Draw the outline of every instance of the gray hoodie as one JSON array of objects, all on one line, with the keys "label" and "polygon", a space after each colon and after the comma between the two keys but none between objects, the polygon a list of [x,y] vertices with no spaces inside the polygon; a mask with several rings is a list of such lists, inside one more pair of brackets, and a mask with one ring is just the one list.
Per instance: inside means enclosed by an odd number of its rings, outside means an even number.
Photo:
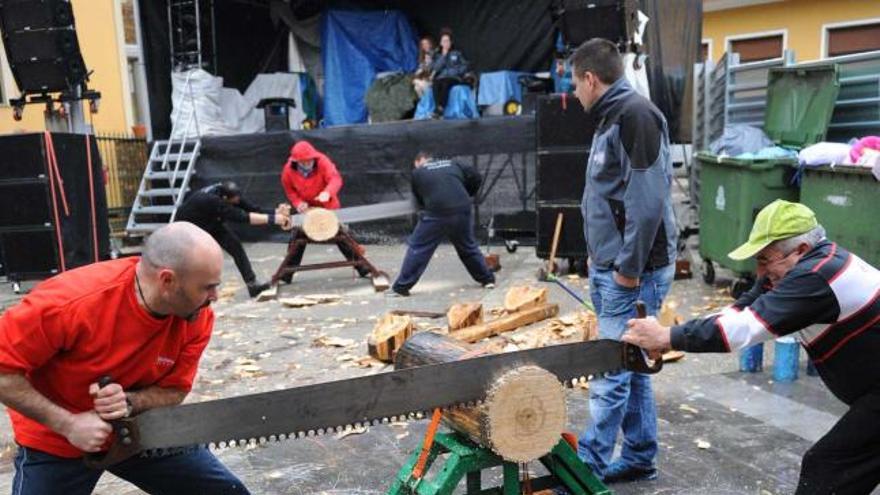
[{"label": "gray hoodie", "polygon": [[671,197],[672,170],[667,123],[661,112],[648,100],[637,93],[622,77],[596,102],[591,110],[597,124],[587,165],[586,185],[582,200],[585,234],[590,260],[599,269],[614,269],[627,277],[638,277],[644,272],[664,267],[673,262],[676,256],[677,231]]}]

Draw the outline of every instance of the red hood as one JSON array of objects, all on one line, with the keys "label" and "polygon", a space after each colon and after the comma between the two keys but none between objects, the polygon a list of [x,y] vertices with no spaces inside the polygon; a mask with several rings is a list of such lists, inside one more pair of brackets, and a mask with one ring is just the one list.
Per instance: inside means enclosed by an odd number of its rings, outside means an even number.
[{"label": "red hood", "polygon": [[320,158],[320,154],[309,142],[302,140],[293,145],[290,149],[290,158],[294,161],[306,161]]}]

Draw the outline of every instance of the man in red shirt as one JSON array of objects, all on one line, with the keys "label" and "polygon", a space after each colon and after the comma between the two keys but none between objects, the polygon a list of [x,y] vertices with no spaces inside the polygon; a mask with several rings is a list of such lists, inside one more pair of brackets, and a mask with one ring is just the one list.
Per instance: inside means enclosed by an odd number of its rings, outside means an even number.
[{"label": "man in red shirt", "polygon": [[[324,154],[318,151],[308,141],[300,140],[290,148],[290,155],[283,168],[281,181],[290,204],[300,213],[304,213],[310,207],[317,207],[334,210],[341,207],[338,194],[343,184],[343,180],[332,160]],[[350,261],[355,259],[355,255],[346,244],[338,241],[337,246],[345,258]],[[300,266],[305,247],[295,253],[289,266]],[[292,240],[306,238],[302,229],[293,227]],[[356,267],[361,277],[369,276],[370,272],[366,268]],[[292,275],[288,275],[282,278],[285,282],[290,283]]]},{"label": "man in red shirt", "polygon": [[[104,451],[113,428],[108,422],[153,408],[180,404],[190,391],[202,352],[208,344],[215,318],[209,304],[216,300],[223,260],[221,248],[207,233],[185,221],[159,228],[146,240],[142,256],[91,264],[48,279],[0,317],[0,399],[7,407],[19,448],[14,464],[13,494],[90,494],[103,472],[87,468],[81,460],[83,454]],[[242,483],[206,449],[193,447],[158,458],[136,457],[113,466],[108,470],[149,493],[249,493]],[[100,389],[96,383],[103,376],[111,376],[113,383]]]}]

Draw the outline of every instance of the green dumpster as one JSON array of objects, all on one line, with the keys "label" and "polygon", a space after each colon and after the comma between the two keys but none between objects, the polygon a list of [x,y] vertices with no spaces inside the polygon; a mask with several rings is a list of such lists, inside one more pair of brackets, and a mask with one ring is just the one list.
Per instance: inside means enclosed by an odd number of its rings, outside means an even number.
[{"label": "green dumpster", "polygon": [[874,212],[877,206],[877,200],[880,196],[880,183],[873,176],[871,169],[864,167],[846,166],[807,168],[801,184],[801,196],[800,201],[815,212],[820,223],[826,230],[828,238],[844,247],[875,267],[880,267],[880,232]]},{"label": "green dumpster", "polygon": [[[734,261],[726,255],[747,239],[755,216],[764,206],[777,199],[799,201],[799,191],[791,182],[797,163],[795,158],[765,159],[740,159],[700,152],[695,157],[700,162],[700,254],[703,259],[703,279],[708,285],[715,282],[715,262],[733,271],[737,276],[731,291],[735,297],[752,286],[755,266],[754,260]],[[779,146],[796,150],[824,139],[839,89],[837,66],[831,64],[806,68],[776,68],[769,71],[764,131]]]}]

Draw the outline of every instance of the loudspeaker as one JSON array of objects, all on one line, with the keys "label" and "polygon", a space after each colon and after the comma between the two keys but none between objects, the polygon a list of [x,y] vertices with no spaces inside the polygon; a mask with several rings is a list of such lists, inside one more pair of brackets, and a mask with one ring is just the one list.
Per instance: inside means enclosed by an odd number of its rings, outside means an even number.
[{"label": "loudspeaker", "polygon": [[87,70],[81,54],[75,29],[72,9],[68,0],[1,0],[0,5],[0,20],[5,48],[13,75],[20,90],[24,93],[43,93],[70,90],[87,80]]},{"label": "loudspeaker", "polygon": [[[64,259],[64,267],[68,269],[109,258],[109,229],[103,171],[97,144],[93,138],[89,138],[91,161],[90,166],[86,146],[86,136],[77,134],[57,134],[50,135],[58,164],[57,171],[49,165],[46,134],[27,134],[0,136],[0,257],[3,261],[7,278],[12,281],[46,278],[61,270],[61,254]],[[97,236],[97,257],[95,251],[95,236]],[[56,227],[56,209],[58,222]]]},{"label": "loudspeaker", "polygon": [[625,47],[632,41],[638,22],[638,3],[634,0],[563,0],[560,28],[565,44],[573,48],[592,38],[602,38],[612,41],[620,47]]},{"label": "loudspeaker", "polygon": [[537,135],[537,150],[542,150],[561,147],[584,150],[589,149],[595,127],[594,120],[589,113],[584,110],[577,98],[570,94],[554,94],[538,96],[536,117]]},{"label": "loudspeaker", "polygon": [[536,186],[536,201],[580,203],[585,185],[586,166],[588,157],[588,151],[582,150],[574,151],[539,151],[537,155]]},{"label": "loudspeaker", "polygon": [[569,203],[565,204],[539,203],[537,207],[537,238],[536,255],[541,258],[549,258],[558,213],[563,213],[563,221],[556,254],[556,258],[564,258],[583,259],[587,257],[587,250],[584,234],[583,219],[579,205]]}]

